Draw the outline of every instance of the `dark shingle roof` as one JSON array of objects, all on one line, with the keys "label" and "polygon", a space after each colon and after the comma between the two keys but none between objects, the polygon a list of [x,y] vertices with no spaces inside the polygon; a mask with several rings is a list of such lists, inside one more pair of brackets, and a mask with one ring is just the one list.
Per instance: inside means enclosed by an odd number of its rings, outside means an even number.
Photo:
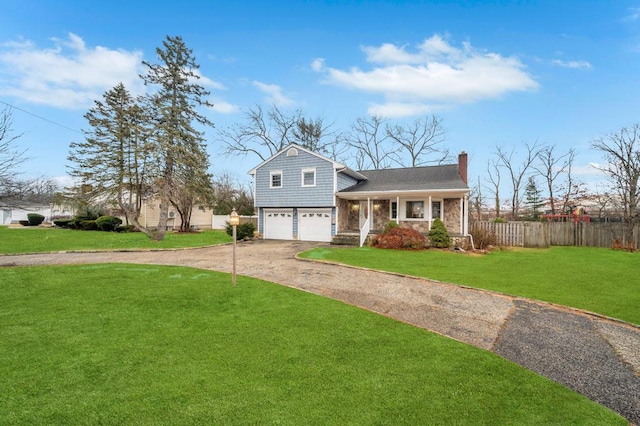
[{"label": "dark shingle roof", "polygon": [[387,169],[358,171],[368,179],[339,192],[367,192],[392,191],[448,190],[459,189],[467,189],[468,187],[462,180],[458,172],[458,167],[456,163],[451,165],[443,165],[409,168]]}]

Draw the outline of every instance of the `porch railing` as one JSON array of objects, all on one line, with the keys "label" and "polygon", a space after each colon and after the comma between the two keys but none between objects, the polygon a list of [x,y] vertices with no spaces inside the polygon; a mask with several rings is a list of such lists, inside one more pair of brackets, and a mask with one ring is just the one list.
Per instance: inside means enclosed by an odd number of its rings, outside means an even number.
[{"label": "porch railing", "polygon": [[370,218],[367,218],[360,230],[360,247],[362,247],[369,233],[370,229]]}]

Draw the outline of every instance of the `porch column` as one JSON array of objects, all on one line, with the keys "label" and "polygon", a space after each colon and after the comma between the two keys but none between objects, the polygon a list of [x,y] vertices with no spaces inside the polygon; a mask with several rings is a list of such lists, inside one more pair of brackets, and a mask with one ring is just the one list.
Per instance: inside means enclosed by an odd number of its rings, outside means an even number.
[{"label": "porch column", "polygon": [[340,199],[336,197],[335,198],[334,202],[335,208],[335,233],[334,235],[339,233],[339,218],[340,206],[339,208]]},{"label": "porch column", "polygon": [[369,221],[369,229],[371,229],[371,218],[372,214],[371,203],[370,197],[367,197],[367,216],[366,216]]},{"label": "porch column", "polygon": [[428,229],[430,230],[431,228],[433,216],[432,211],[432,199],[431,195],[429,195],[428,200],[428,209],[425,209],[425,211],[428,211]]},{"label": "porch column", "polygon": [[469,232],[469,201],[466,195],[459,201],[463,204],[460,206],[462,209],[462,216],[461,214],[462,222],[462,235],[467,235]]},{"label": "porch column", "polygon": [[398,195],[396,198],[396,217],[395,219],[397,224],[399,224],[400,208],[400,198]]}]

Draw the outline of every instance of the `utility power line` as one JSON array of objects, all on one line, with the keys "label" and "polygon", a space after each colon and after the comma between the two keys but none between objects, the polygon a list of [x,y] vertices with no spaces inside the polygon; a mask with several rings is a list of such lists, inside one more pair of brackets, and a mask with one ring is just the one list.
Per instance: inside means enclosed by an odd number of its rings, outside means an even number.
[{"label": "utility power line", "polygon": [[56,122],[28,111],[24,109],[20,108],[8,103],[1,100],[0,99],[0,103],[30,115],[39,119],[55,125],[68,130],[76,133],[83,134],[81,131],[77,130]]}]

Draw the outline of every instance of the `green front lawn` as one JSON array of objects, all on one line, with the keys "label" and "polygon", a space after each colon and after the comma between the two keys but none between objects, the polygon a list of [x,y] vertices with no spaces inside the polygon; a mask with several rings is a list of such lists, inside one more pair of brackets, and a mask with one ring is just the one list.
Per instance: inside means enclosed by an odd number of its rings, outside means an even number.
[{"label": "green front lawn", "polygon": [[11,228],[0,226],[0,253],[8,254],[78,250],[146,249],[196,247],[218,244],[232,241],[231,237],[221,230],[205,231],[194,233],[167,233],[163,241],[157,242],[152,241],[141,232],[125,233],[74,230],[55,228],[37,228],[33,227]]},{"label": "green front lawn", "polygon": [[624,424],[628,423],[603,407],[562,386],[487,352],[343,303],[255,279],[239,277],[237,287],[232,287],[230,275],[189,268],[116,264],[0,268],[0,424],[358,424]]},{"label": "green front lawn", "polygon": [[567,247],[554,247],[547,249],[521,249],[497,250],[485,255],[477,255],[440,250],[412,251],[387,250],[365,247],[361,248],[317,248],[301,255],[306,258],[327,260],[357,266],[417,276],[520,296],[588,310],[640,325],[640,253],[630,253],[599,248]]}]

